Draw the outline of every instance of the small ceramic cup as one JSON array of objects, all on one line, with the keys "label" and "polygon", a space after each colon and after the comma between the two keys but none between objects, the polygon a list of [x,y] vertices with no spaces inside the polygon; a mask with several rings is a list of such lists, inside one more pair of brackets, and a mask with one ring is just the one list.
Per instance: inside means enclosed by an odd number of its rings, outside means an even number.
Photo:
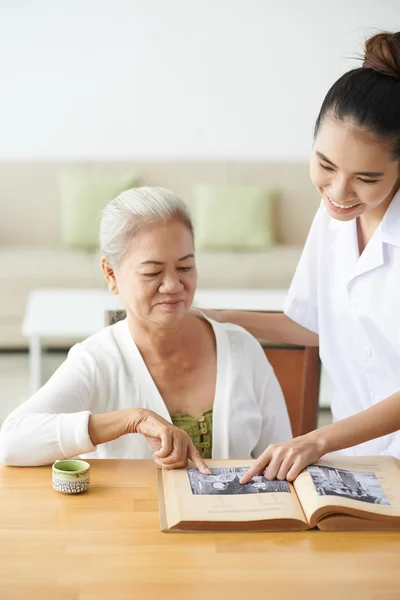
[{"label": "small ceramic cup", "polygon": [[73,460],[59,460],[54,463],[52,467],[52,481],[53,487],[56,491],[67,494],[77,494],[85,491],[89,488],[90,480],[90,464],[82,460]]}]

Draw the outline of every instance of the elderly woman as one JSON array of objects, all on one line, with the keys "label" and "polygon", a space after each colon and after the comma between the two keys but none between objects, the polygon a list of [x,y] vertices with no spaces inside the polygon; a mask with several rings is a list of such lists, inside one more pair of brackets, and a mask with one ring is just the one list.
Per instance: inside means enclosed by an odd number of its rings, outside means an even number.
[{"label": "elderly woman", "polygon": [[84,455],[95,458],[147,458],[153,456],[158,465],[165,468],[181,468],[191,459],[204,474],[209,473],[204,458],[237,458],[258,457],[268,444],[291,439],[291,429],[281,389],[260,345],[249,333],[235,325],[218,323],[190,311],[196,287],[197,275],[195,262],[193,228],[187,208],[181,199],[169,191],[161,188],[139,188],[126,191],[109,203],[103,212],[100,230],[101,266],[111,294],[119,294],[126,309],[127,318],[103,330],[71,348],[66,360],[42,388],[8,416],[0,433],[0,460],[11,465],[29,466],[49,464],[58,459]]}]

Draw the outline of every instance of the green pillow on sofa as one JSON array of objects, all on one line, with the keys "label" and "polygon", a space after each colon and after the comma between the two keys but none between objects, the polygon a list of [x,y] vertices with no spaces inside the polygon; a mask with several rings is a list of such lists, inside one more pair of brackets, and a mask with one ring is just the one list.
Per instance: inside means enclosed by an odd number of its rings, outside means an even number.
[{"label": "green pillow on sofa", "polygon": [[275,192],[266,188],[240,185],[234,186],[197,185],[194,191],[195,201],[195,221],[196,247],[201,250],[261,250],[271,247],[275,241],[273,217],[273,213]]},{"label": "green pillow on sofa", "polygon": [[138,185],[138,178],[131,172],[115,173],[94,171],[86,172],[80,169],[64,171],[60,174],[59,179],[61,195],[61,238],[62,244],[70,248],[83,249],[92,249],[98,247],[98,241],[100,218],[100,213],[107,203],[123,191]]}]

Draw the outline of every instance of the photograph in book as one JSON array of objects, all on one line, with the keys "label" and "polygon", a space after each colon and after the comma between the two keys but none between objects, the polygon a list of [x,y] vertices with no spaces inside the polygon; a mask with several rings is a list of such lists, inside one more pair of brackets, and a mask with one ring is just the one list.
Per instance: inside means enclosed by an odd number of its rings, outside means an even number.
[{"label": "photograph in book", "polygon": [[363,472],[351,471],[325,466],[312,465],[307,468],[317,492],[321,496],[339,496],[358,501],[391,506],[380,483],[373,472]]},{"label": "photograph in book", "polygon": [[260,494],[276,492],[285,492],[290,493],[290,489],[287,481],[280,481],[276,480],[270,481],[261,476],[255,476],[245,485],[240,484],[240,478],[249,469],[246,467],[230,467],[226,468],[211,468],[212,475],[202,475],[198,469],[188,469],[188,475],[191,488],[193,495],[215,495]]}]

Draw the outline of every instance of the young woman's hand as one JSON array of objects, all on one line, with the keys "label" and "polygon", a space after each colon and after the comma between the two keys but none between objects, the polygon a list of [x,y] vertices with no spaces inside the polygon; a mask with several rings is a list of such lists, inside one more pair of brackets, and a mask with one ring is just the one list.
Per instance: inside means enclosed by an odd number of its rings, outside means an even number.
[{"label": "young woman's hand", "polygon": [[215,321],[219,322],[223,322],[224,320],[224,313],[225,311],[220,310],[216,310],[197,308],[192,308],[191,312],[196,313],[198,314],[199,312],[209,318]]},{"label": "young woman's hand", "polygon": [[307,434],[288,441],[283,443],[269,445],[263,453],[243,476],[239,482],[243,484],[248,482],[256,475],[264,474],[265,478],[269,480],[277,479],[282,480],[293,481],[305,467],[314,463],[325,454],[323,442],[314,434]]},{"label": "young woman's hand", "polygon": [[195,447],[189,435],[181,429],[173,425],[151,410],[141,410],[138,418],[135,412],[135,422],[132,432],[139,433],[147,439],[154,451],[155,462],[161,467],[165,469],[175,469],[187,467],[188,459],[192,461],[202,474],[210,475],[211,473],[204,460]]}]

